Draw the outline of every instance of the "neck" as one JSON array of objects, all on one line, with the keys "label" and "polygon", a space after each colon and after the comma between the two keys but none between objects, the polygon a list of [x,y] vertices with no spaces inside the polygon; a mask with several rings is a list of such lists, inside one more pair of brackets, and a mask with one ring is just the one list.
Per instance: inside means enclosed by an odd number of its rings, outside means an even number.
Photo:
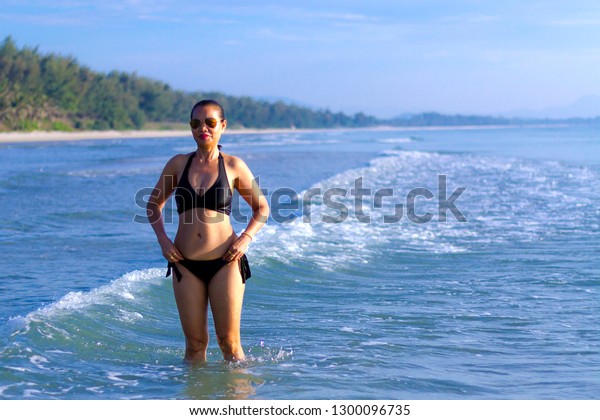
[{"label": "neck", "polygon": [[211,160],[218,158],[219,153],[219,149],[215,146],[216,147],[206,148],[201,148],[199,147],[196,152],[196,157],[200,159],[199,160],[203,162]]}]

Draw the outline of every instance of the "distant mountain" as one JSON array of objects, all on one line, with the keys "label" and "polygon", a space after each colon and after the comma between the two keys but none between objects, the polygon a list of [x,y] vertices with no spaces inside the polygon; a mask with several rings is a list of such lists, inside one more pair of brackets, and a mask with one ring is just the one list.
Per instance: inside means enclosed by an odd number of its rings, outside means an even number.
[{"label": "distant mountain", "polygon": [[558,119],[581,118],[594,118],[600,116],[600,96],[593,95],[589,95],[580,98],[570,105],[549,107],[541,110],[519,109],[504,113],[503,116],[507,117],[527,119]]},{"label": "distant mountain", "polygon": [[416,114],[403,114],[395,118],[386,121],[387,125],[409,127],[418,126],[424,127],[439,126],[479,126],[502,125],[508,125],[516,123],[521,123],[521,121],[516,121],[506,118],[488,116],[470,115],[450,115],[433,112],[427,112]]}]

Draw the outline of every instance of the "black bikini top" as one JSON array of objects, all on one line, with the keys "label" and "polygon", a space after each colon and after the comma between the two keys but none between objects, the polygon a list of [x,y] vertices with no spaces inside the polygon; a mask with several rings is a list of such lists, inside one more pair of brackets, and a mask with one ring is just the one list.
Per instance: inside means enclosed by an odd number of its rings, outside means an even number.
[{"label": "black bikini top", "polygon": [[225,169],[223,157],[219,151],[218,173],[218,177],[214,184],[201,195],[198,195],[190,183],[188,177],[189,168],[196,153],[195,151],[189,158],[175,191],[175,198],[178,215],[193,208],[203,208],[230,215],[231,211],[232,197],[232,193]]}]

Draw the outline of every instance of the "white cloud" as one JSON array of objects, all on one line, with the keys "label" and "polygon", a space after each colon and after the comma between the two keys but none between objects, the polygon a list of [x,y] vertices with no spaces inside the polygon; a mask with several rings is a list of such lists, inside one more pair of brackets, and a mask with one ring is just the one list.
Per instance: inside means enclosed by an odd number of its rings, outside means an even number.
[{"label": "white cloud", "polygon": [[583,27],[596,26],[600,27],[600,18],[592,18],[589,17],[585,18],[575,18],[561,19],[550,21],[549,25],[553,26],[570,27]]},{"label": "white cloud", "polygon": [[0,20],[5,20],[10,21],[13,23],[21,23],[26,25],[49,26],[77,26],[84,27],[97,20],[96,18],[73,11],[68,13],[47,13],[43,15],[29,14],[0,14]]},{"label": "white cloud", "polygon": [[441,23],[460,24],[487,24],[491,22],[497,22],[503,19],[499,16],[495,15],[479,14],[465,14],[461,15],[446,16],[436,20]]},{"label": "white cloud", "polygon": [[377,22],[381,20],[377,17],[369,16],[363,14],[341,13],[329,13],[296,9],[287,9],[286,14],[288,16],[292,16],[296,19],[305,19],[326,21],[330,23],[337,23],[341,22],[348,23],[354,23]]},{"label": "white cloud", "polygon": [[309,41],[311,37],[307,36],[303,36],[288,34],[276,31],[270,28],[260,28],[256,33],[259,37],[273,40],[284,41],[300,42],[305,41]]}]

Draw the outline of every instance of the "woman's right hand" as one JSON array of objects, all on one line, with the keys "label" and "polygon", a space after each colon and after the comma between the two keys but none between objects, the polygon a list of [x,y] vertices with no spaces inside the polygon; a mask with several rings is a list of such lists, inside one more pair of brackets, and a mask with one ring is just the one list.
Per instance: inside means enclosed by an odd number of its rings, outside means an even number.
[{"label": "woman's right hand", "polygon": [[166,239],[160,243],[162,253],[166,260],[171,263],[178,262],[185,259],[178,249],[170,239]]}]

